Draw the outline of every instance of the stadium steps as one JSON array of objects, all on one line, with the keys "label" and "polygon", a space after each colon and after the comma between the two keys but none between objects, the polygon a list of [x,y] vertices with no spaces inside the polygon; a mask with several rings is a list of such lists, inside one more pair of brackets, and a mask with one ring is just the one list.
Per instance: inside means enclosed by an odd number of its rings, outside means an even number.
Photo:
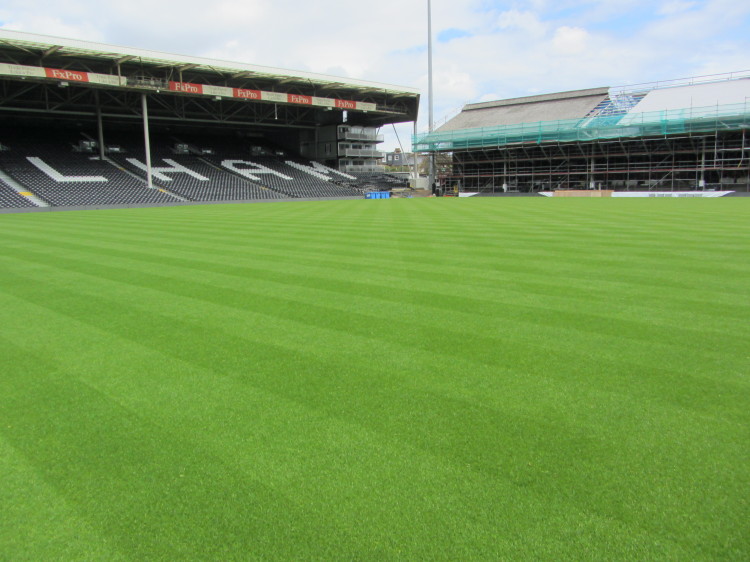
[{"label": "stadium steps", "polygon": [[586,115],[584,118],[598,117],[619,116],[625,115],[634,107],[646,96],[647,92],[639,92],[634,94],[613,96],[608,96]]},{"label": "stadium steps", "polygon": [[38,207],[50,207],[49,203],[36,195],[20,184],[15,180],[6,174],[4,171],[0,170],[0,179],[19,194]]}]

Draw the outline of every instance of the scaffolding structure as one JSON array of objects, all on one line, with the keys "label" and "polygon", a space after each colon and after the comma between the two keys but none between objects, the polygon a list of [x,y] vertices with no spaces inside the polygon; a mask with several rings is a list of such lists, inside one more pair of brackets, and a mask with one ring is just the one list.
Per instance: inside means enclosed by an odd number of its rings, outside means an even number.
[{"label": "scaffolding structure", "polygon": [[517,191],[524,192],[563,189],[609,189],[634,191],[716,189],[738,191],[750,191],[750,102],[637,113],[631,111],[649,90],[613,92],[587,115],[582,118],[522,123],[479,128],[439,131],[414,137],[415,152],[452,153],[452,170],[441,177],[442,185],[464,191],[484,192]]},{"label": "scaffolding structure", "polygon": [[633,191],[715,189],[738,191],[748,191],[750,180],[750,136],[744,130],[710,134],[645,138],[623,138],[582,143],[521,144],[500,149],[487,148],[454,152],[452,170],[441,177],[444,186],[457,187],[462,191],[481,192],[519,191],[526,192],[562,189],[609,189]]}]

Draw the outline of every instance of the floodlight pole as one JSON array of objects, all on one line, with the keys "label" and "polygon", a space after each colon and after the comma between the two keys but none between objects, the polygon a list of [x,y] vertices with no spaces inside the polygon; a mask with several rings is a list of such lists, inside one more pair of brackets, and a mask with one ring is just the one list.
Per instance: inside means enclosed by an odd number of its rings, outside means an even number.
[{"label": "floodlight pole", "polygon": [[[432,133],[434,128],[433,107],[433,80],[432,57],[432,35],[431,12],[431,0],[428,0],[428,16],[427,20],[428,28],[428,122],[428,132]],[[429,154],[428,188],[432,191],[435,180],[435,154],[432,150]]]},{"label": "floodlight pole", "polygon": [[154,188],[152,180],[152,171],[150,149],[150,144],[148,119],[147,96],[145,92],[142,95],[142,107],[143,121],[145,144],[145,152],[147,171],[147,188]]}]

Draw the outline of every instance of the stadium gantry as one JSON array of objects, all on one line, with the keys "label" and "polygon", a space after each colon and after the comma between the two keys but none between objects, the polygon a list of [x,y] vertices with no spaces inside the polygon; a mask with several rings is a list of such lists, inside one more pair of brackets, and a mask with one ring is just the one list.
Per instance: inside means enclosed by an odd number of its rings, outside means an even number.
[{"label": "stadium gantry", "polygon": [[417,89],[368,81],[123,47],[0,29],[0,207],[129,205],[203,201],[336,197],[361,197],[366,189],[379,189],[401,181],[383,174],[377,144],[384,140],[378,128],[391,123],[416,121],[420,96]]},{"label": "stadium gantry", "polygon": [[618,88],[597,88],[466,105],[459,114],[433,133],[415,135],[415,152],[452,154],[451,167],[439,178],[444,186],[468,192],[536,192],[575,189],[650,191],[715,190],[748,191],[750,174],[750,75],[750,71]]}]

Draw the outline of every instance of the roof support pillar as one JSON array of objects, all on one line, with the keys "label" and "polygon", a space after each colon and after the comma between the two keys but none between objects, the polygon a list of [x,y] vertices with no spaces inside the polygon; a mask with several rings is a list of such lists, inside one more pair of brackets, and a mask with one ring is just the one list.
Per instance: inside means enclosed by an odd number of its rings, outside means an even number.
[{"label": "roof support pillar", "polygon": [[145,146],[145,153],[147,172],[147,188],[154,188],[152,178],[152,170],[150,150],[150,143],[148,119],[148,112],[147,95],[144,91],[142,94],[142,110],[144,134]]},{"label": "roof support pillar", "polygon": [[96,109],[97,119],[97,130],[98,136],[99,154],[100,160],[105,160],[105,149],[103,129],[103,125],[101,108],[100,103],[98,90],[95,90]]}]

